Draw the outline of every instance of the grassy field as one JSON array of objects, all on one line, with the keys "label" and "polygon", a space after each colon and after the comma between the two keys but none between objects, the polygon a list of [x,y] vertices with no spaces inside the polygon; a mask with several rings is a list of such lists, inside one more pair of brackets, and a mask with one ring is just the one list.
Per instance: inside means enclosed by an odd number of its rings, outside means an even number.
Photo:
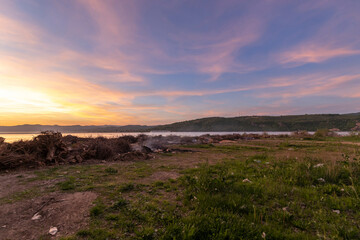
[{"label": "grassy field", "polygon": [[[61,166],[38,170],[30,177],[23,177],[20,171],[17,176],[18,182],[26,187],[0,198],[0,204],[16,204],[26,199],[39,197],[52,193],[94,192],[97,197],[89,211],[88,224],[67,236],[57,235],[62,239],[232,239],[360,239],[360,147],[357,139],[327,139],[328,141],[310,141],[295,139],[281,139],[242,141],[234,143],[182,146],[195,152],[156,154],[153,159],[135,162],[125,162],[84,165]],[[43,187],[34,183],[49,182],[54,183]],[[51,239],[45,232],[39,239]]]}]

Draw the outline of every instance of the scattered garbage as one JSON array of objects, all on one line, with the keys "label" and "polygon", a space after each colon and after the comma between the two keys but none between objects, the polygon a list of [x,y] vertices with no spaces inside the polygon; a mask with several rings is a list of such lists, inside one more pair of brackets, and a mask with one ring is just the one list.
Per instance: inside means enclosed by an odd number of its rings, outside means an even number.
[{"label": "scattered garbage", "polygon": [[42,216],[38,213],[37,213],[30,219],[33,220],[39,220],[41,217]]},{"label": "scattered garbage", "polygon": [[319,168],[324,166],[324,164],[323,163],[319,163],[319,164],[314,165],[314,168]]},{"label": "scattered garbage", "polygon": [[332,210],[334,213],[339,214],[340,214],[340,210]]},{"label": "scattered garbage", "polygon": [[57,227],[51,227],[49,231],[49,234],[53,236],[57,234],[58,230]]},{"label": "scattered garbage", "polygon": [[247,183],[251,183],[252,181],[247,178],[245,179],[241,182]]}]

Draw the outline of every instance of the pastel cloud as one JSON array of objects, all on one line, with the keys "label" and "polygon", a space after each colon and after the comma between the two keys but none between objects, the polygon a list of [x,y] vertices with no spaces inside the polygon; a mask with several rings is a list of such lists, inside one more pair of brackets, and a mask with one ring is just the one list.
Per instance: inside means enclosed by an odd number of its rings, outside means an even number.
[{"label": "pastel cloud", "polygon": [[324,61],[332,58],[339,57],[355,55],[359,55],[360,54],[360,50],[351,49],[347,48],[337,48],[333,49],[329,48],[324,48],[320,46],[316,47],[303,47],[302,49],[298,49],[291,51],[286,52],[281,55],[280,58],[280,62],[284,64],[291,63],[316,63]]},{"label": "pastel cloud", "polygon": [[[137,1],[94,0],[27,2],[5,0],[0,8],[0,126],[27,123],[86,124],[154,124],[216,115],[229,116],[252,114],[302,113],[320,111],[342,112],[351,100],[354,111],[360,110],[355,105],[360,102],[359,88],[360,40],[358,9],[358,4],[347,4],[339,6],[337,2],[310,4],[305,1],[300,4],[283,1],[244,2],[232,1],[221,2],[215,1],[194,2],[190,1],[155,2]],[[306,105],[306,98],[315,98],[321,102],[316,106]],[[304,106],[297,106],[295,101],[304,101]],[[328,104],[320,103],[327,98]]]}]

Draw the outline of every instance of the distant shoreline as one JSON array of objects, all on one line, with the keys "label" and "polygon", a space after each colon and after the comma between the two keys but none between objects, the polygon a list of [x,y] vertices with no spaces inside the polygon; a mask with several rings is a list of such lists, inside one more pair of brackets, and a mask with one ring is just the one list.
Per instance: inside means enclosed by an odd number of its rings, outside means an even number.
[{"label": "distant shoreline", "polygon": [[213,117],[197,119],[187,121],[177,122],[169,124],[148,126],[146,125],[127,125],[123,126],[119,125],[90,125],[86,126],[76,125],[67,126],[30,124],[13,126],[0,126],[0,132],[4,134],[17,133],[23,134],[28,133],[30,134],[48,130],[66,133],[85,133],[89,132],[98,133],[107,133],[150,132],[154,131],[159,132],[163,131],[178,132],[276,132],[311,131],[316,131],[319,129],[337,129],[344,131],[360,130],[360,113],[353,113],[351,114],[325,114],[274,116],[249,116],[231,117],[227,118],[223,117]]}]

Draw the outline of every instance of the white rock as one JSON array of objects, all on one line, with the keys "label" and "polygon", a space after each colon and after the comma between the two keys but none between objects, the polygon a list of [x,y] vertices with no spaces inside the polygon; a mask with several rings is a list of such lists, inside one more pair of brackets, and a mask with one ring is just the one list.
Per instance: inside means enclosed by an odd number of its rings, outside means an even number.
[{"label": "white rock", "polygon": [[38,213],[37,213],[30,219],[33,220],[39,220],[41,217],[42,216]]},{"label": "white rock", "polygon": [[324,183],[325,181],[325,179],[321,178],[319,178],[318,181]]},{"label": "white rock", "polygon": [[58,231],[57,227],[51,227],[49,231],[49,234],[54,236],[55,235],[56,235]]}]

